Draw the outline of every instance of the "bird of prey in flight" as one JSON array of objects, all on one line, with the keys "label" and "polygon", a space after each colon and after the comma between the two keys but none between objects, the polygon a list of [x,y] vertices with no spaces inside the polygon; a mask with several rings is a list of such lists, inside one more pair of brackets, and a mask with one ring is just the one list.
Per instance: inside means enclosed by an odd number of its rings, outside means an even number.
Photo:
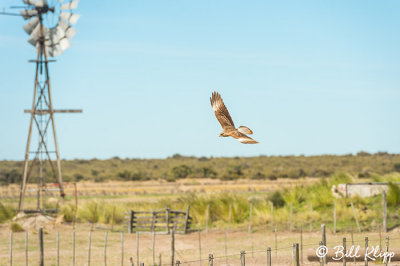
[{"label": "bird of prey in flight", "polygon": [[219,137],[228,137],[230,136],[245,144],[255,144],[259,142],[247,136],[246,134],[253,134],[252,130],[245,126],[241,126],[236,129],[232,119],[222,99],[220,94],[217,92],[213,92],[210,99],[211,105],[215,113],[217,119],[221,125],[223,130]]}]

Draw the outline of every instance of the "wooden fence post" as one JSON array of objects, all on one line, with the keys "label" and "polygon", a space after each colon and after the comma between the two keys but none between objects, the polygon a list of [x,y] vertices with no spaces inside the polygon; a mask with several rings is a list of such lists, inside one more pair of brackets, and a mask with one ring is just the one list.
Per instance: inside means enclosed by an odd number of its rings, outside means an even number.
[{"label": "wooden fence post", "polygon": [[209,266],[213,266],[213,254],[209,254],[209,263],[208,264]]},{"label": "wooden fence post", "polygon": [[9,251],[10,253],[9,261],[10,265],[11,266],[12,266],[13,262],[13,233],[14,232],[10,231],[9,241],[10,247]]},{"label": "wooden fence post", "polygon": [[[365,237],[365,253],[369,252],[368,251],[368,237]],[[368,258],[369,257],[365,256],[365,266],[368,266]]]},{"label": "wooden fence post", "polygon": [[190,205],[187,205],[187,209],[185,219],[185,224],[184,233],[186,234],[188,229],[189,213],[190,209]]},{"label": "wooden fence post", "polygon": [[40,254],[40,260],[39,265],[42,266],[44,265],[44,245],[43,232],[43,228],[39,228],[39,238]]},{"label": "wooden fence post", "polygon": [[252,253],[252,257],[254,257],[254,248],[253,244],[252,227],[252,220],[253,204],[251,203],[250,202],[249,218],[249,224],[248,231],[250,235],[251,247]]},{"label": "wooden fence post", "polygon": [[299,255],[299,245],[298,243],[294,243],[292,249],[292,257],[293,265],[296,266],[300,266]]},{"label": "wooden fence post", "polygon": [[104,266],[108,265],[107,264],[107,243],[108,233],[106,230],[105,234],[104,247]]},{"label": "wooden fence post", "polygon": [[137,259],[137,265],[139,265],[139,232],[136,232],[136,249],[137,253],[136,251],[137,255],[136,253]]},{"label": "wooden fence post", "polygon": [[290,218],[289,227],[289,231],[292,232],[293,218],[293,204],[291,201],[290,206]]},{"label": "wooden fence post", "polygon": [[174,265],[174,261],[175,249],[175,230],[172,230],[171,235],[171,265]]},{"label": "wooden fence post", "polygon": [[124,262],[124,232],[121,232],[121,266],[123,266]]},{"label": "wooden fence post", "polygon": [[252,228],[251,229],[252,215],[253,205],[254,204],[250,203],[249,216],[249,223],[248,230],[249,234],[251,234]]},{"label": "wooden fence post", "polygon": [[159,261],[158,266],[162,266],[162,253],[159,253]]},{"label": "wooden fence post", "polygon": [[312,201],[310,204],[310,232],[312,232],[312,221],[313,223],[312,218],[312,214],[313,210],[312,205]]},{"label": "wooden fence post", "polygon": [[208,230],[209,218],[209,214],[210,206],[208,203],[206,211],[206,234],[208,237]]},{"label": "wooden fence post", "polygon": [[[353,226],[351,226],[351,239],[352,245],[354,248],[354,237],[353,230]],[[356,259],[354,255],[353,259],[354,265],[356,263]]]},{"label": "wooden fence post", "polygon": [[274,209],[273,202],[269,203],[271,204],[271,232],[274,232]]},{"label": "wooden fence post", "polygon": [[336,200],[334,203],[334,209],[333,216],[334,224],[333,233],[336,233]]},{"label": "wooden fence post", "polygon": [[[324,262],[323,257],[320,257],[320,266],[323,266],[324,264]],[[323,242],[321,241],[319,241],[319,245],[320,247],[323,246]]]},{"label": "wooden fence post", "polygon": [[275,225],[275,256],[277,259],[277,250],[278,246],[277,235],[277,228]]},{"label": "wooden fence post", "polygon": [[[321,234],[323,245],[326,246],[326,228],[325,224],[321,224]],[[327,259],[326,254],[323,258],[324,262],[324,264],[327,264]]]},{"label": "wooden fence post", "polygon": [[356,214],[354,206],[352,202],[351,201],[351,205],[353,212],[354,218],[355,218],[358,230],[359,234],[361,232],[358,220]]},{"label": "wooden fence post", "polygon": [[227,250],[227,231],[225,227],[224,229],[224,237],[225,247],[225,251],[226,265],[228,265],[228,260],[227,253],[228,255]]},{"label": "wooden fence post", "polygon": [[271,258],[271,249],[269,246],[267,249],[267,266],[271,266],[272,263]]},{"label": "wooden fence post", "polygon": [[59,232],[57,232],[56,237],[56,242],[57,242],[56,244],[57,248],[56,246],[57,250],[57,266],[59,266]]},{"label": "wooden fence post", "polygon": [[91,230],[89,233],[88,249],[88,266],[90,266],[91,256]]},{"label": "wooden fence post", "polygon": [[228,221],[228,229],[230,232],[231,226],[232,211],[232,205],[230,202],[229,206],[229,210]]},{"label": "wooden fence post", "polygon": [[202,230],[198,229],[198,236],[199,250],[199,256],[200,266],[201,264],[201,256],[202,258],[201,253],[201,231]]},{"label": "wooden fence post", "polygon": [[75,266],[75,231],[73,231],[72,240],[72,266]]},{"label": "wooden fence post", "polygon": [[[346,254],[346,247],[347,249],[346,244],[346,239],[344,236],[343,241],[343,254]],[[343,256],[343,266],[346,266],[346,256]]]},{"label": "wooden fence post", "polygon": [[130,212],[130,216],[128,228],[129,234],[132,234],[133,230],[134,213],[134,212],[132,209]]},{"label": "wooden fence post", "polygon": [[155,231],[153,231],[152,234],[152,256],[153,260],[152,261],[154,266],[155,264]]},{"label": "wooden fence post", "polygon": [[383,232],[386,233],[387,231],[387,206],[386,197],[386,193],[387,192],[383,191],[382,196],[383,213]]},{"label": "wooden fence post", "polygon": [[28,232],[25,232],[25,256],[26,266],[28,266]]},{"label": "wooden fence post", "polygon": [[240,254],[241,266],[245,266],[245,251],[241,251]]},{"label": "wooden fence post", "polygon": [[302,227],[301,225],[300,232],[300,244],[301,260],[301,264],[303,264],[303,238],[302,231]]},{"label": "wooden fence post", "polygon": [[170,233],[169,220],[170,220],[169,217],[170,210],[167,206],[166,211],[166,231],[168,235]]}]

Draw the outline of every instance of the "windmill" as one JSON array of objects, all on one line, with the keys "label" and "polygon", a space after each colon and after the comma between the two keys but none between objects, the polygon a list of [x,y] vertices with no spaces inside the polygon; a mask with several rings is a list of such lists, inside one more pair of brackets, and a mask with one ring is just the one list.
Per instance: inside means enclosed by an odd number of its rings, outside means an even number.
[{"label": "windmill", "polygon": [[[37,191],[37,206],[36,210],[26,210],[24,211],[42,212],[46,211],[43,206],[43,198],[47,190],[58,190],[63,199],[65,195],[63,184],[61,166],[54,117],[54,113],[79,113],[83,110],[57,110],[53,108],[51,93],[49,70],[49,63],[56,61],[48,58],[58,56],[71,46],[70,40],[76,34],[76,30],[71,26],[76,24],[80,15],[73,12],[78,6],[78,0],[62,3],[64,0],[23,0],[25,6],[16,8],[23,8],[19,14],[2,13],[8,15],[19,15],[28,21],[22,28],[29,34],[28,42],[36,48],[37,59],[28,61],[35,63],[36,67],[34,85],[33,101],[32,108],[23,112],[30,114],[30,122],[26,147],[23,169],[19,203],[19,211],[23,211],[24,196],[27,190],[27,185],[31,177],[37,172],[37,188],[29,191]],[[54,177],[57,183],[57,188],[47,189],[45,177],[49,178],[49,173]],[[36,150],[31,151],[33,127],[37,129],[37,133],[38,142]],[[50,134],[50,130],[53,140],[54,150],[51,150],[47,140]],[[48,165],[51,170],[51,172],[48,171]]]}]

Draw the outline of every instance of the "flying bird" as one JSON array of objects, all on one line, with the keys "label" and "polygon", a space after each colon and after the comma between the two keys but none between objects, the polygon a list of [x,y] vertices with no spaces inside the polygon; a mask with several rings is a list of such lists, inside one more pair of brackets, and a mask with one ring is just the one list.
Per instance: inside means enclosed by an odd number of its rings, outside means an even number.
[{"label": "flying bird", "polygon": [[223,130],[219,136],[222,137],[228,137],[230,136],[245,144],[254,144],[259,143],[256,141],[245,134],[253,134],[252,130],[245,126],[241,126],[236,129],[232,119],[222,99],[220,94],[217,92],[213,92],[210,99],[211,105],[215,113],[217,119],[221,125]]}]

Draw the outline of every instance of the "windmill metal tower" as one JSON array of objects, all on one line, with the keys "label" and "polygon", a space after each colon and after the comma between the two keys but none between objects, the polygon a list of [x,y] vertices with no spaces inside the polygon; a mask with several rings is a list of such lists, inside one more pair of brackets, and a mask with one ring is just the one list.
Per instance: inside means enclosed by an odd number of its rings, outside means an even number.
[{"label": "windmill metal tower", "polygon": [[[19,211],[23,210],[24,195],[27,190],[27,185],[32,177],[36,174],[37,184],[37,204],[36,210],[28,210],[30,211],[42,212],[46,211],[43,206],[43,198],[46,191],[46,182],[45,178],[49,178],[49,173],[56,179],[61,197],[65,196],[63,185],[59,151],[56,133],[54,115],[56,113],[75,113],[82,112],[82,110],[56,110],[53,107],[50,83],[49,66],[49,62],[56,62],[48,58],[60,55],[70,46],[70,39],[75,35],[76,31],[71,25],[76,23],[80,17],[72,11],[78,7],[78,0],[73,1],[62,4],[63,0],[23,0],[25,5],[19,14],[26,20],[31,20],[22,27],[30,36],[28,42],[36,47],[37,54],[36,59],[28,61],[35,63],[36,70],[35,74],[33,99],[32,108],[23,112],[30,114],[30,122],[26,147],[21,186],[19,204]],[[34,127],[37,131],[37,135],[38,141],[36,149],[33,149],[32,137]],[[47,141],[49,137],[53,139],[53,144],[49,144]],[[47,170],[50,168],[51,172]]]}]

